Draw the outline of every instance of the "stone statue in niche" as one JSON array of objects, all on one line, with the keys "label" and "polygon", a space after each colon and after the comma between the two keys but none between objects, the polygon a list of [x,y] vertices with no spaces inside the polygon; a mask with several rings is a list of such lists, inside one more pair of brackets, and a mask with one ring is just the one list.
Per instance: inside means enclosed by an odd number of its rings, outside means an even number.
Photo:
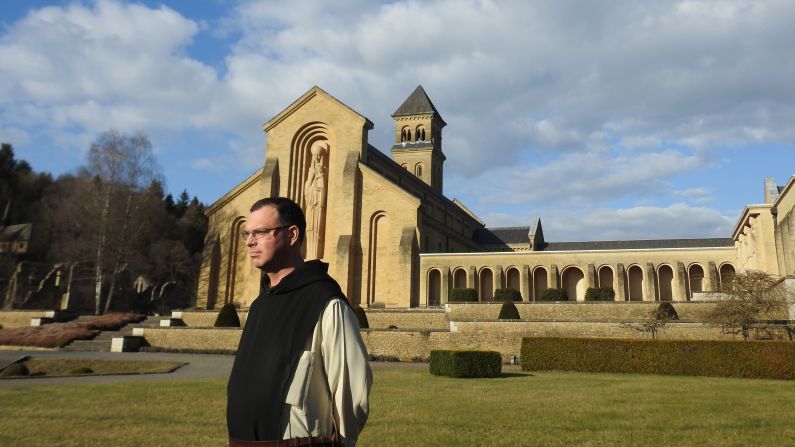
[{"label": "stone statue in niche", "polygon": [[306,231],[306,259],[317,259],[322,257],[322,237],[324,225],[326,191],[325,170],[325,155],[328,151],[328,145],[324,140],[313,143],[310,150],[311,154],[310,164],[304,185],[304,191],[305,211],[307,224]]}]

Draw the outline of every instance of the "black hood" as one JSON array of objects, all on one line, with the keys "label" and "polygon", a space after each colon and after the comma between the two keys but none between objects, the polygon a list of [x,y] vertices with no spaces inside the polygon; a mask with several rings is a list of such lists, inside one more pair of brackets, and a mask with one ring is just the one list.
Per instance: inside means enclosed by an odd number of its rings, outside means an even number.
[{"label": "black hood", "polygon": [[285,277],[275,287],[270,288],[268,282],[268,276],[264,274],[261,286],[263,294],[270,295],[274,295],[285,294],[304,287],[315,282],[322,281],[326,281],[335,282],[332,278],[327,275],[328,264],[317,260],[312,260],[303,263]]}]

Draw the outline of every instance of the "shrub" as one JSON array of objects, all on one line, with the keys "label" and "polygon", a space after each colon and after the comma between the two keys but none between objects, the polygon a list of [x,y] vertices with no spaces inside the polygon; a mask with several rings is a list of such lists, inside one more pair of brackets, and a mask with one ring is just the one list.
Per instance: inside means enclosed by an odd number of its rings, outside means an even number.
[{"label": "shrub", "polygon": [[680,320],[677,312],[672,304],[668,302],[661,302],[653,314],[654,319],[659,321]]},{"label": "shrub", "polygon": [[478,296],[476,290],[472,288],[455,288],[451,290],[449,297],[449,302],[478,302]]},{"label": "shrub", "polygon": [[15,363],[8,366],[0,372],[0,377],[25,376],[29,376],[30,374],[29,370],[24,363]]},{"label": "shrub", "polygon": [[504,302],[505,301],[515,301],[520,302],[522,301],[522,297],[520,292],[512,288],[506,288],[502,289],[496,289],[494,296],[494,301]]},{"label": "shrub", "polygon": [[359,324],[360,329],[369,329],[369,323],[366,314],[365,310],[360,306],[356,306],[352,308]]},{"label": "shrub", "polygon": [[612,287],[602,287],[598,288],[588,288],[585,295],[585,301],[614,301],[615,297],[615,292]]},{"label": "shrub", "polygon": [[628,373],[783,379],[795,379],[795,343],[779,341],[643,340],[570,338],[523,338],[521,353],[522,370],[562,370],[592,372]]},{"label": "shrub", "polygon": [[504,301],[500,310],[499,314],[498,319],[502,320],[509,319],[520,319],[519,311],[515,305],[512,301]]},{"label": "shrub", "polygon": [[432,350],[430,357],[430,373],[434,375],[438,375],[458,378],[497,377],[501,374],[501,357],[499,353],[494,351],[462,351],[440,350]]},{"label": "shrub", "polygon": [[91,368],[87,367],[80,367],[75,369],[74,369],[69,372],[70,375],[91,374],[95,373],[94,372]]},{"label": "shrub", "polygon": [[565,289],[557,288],[551,288],[544,290],[539,298],[540,301],[567,301],[568,299]]},{"label": "shrub", "polygon": [[241,325],[234,303],[226,303],[220,310],[216,320],[213,327],[240,327]]}]

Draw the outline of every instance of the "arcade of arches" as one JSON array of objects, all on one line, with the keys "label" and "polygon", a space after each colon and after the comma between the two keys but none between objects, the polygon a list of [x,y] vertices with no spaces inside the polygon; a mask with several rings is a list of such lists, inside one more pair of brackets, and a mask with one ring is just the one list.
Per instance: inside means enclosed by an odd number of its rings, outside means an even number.
[{"label": "arcade of arches", "polygon": [[582,301],[589,287],[613,287],[617,301],[677,301],[699,299],[701,293],[716,290],[736,272],[749,269],[760,270],[779,276],[795,276],[795,216],[795,176],[783,186],[766,179],[764,204],[746,206],[731,235],[726,238],[573,242],[545,241],[540,218],[525,227],[489,228],[462,203],[443,195],[445,154],[442,150],[444,119],[419,85],[394,112],[394,145],[385,153],[368,143],[372,122],[318,87],[314,87],[262,126],[267,138],[261,168],[207,208],[209,224],[195,306],[211,309],[233,301],[245,309],[258,294],[261,275],[252,265],[238,234],[252,203],[265,196],[287,196],[301,205],[308,217],[307,241],[303,249],[306,257],[324,260],[352,304],[401,308],[444,305],[452,288],[474,288],[483,302],[492,298],[497,288],[519,289],[524,301],[536,301],[548,288],[562,288],[570,301]]}]

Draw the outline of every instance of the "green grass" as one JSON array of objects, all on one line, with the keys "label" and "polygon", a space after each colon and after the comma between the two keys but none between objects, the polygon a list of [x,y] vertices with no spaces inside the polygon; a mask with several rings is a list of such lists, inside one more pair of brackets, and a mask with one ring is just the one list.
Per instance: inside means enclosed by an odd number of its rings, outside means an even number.
[{"label": "green grass", "polygon": [[[541,445],[696,445],[700,446],[795,445],[795,425],[790,421],[795,411],[795,381],[547,372],[530,374],[521,372],[495,379],[455,379],[432,376],[425,369],[376,369],[371,404],[371,416],[358,446]],[[225,380],[196,380],[13,388],[0,388],[0,445],[50,445],[69,446],[96,445],[130,446],[151,445],[226,445],[225,408]]]}]

